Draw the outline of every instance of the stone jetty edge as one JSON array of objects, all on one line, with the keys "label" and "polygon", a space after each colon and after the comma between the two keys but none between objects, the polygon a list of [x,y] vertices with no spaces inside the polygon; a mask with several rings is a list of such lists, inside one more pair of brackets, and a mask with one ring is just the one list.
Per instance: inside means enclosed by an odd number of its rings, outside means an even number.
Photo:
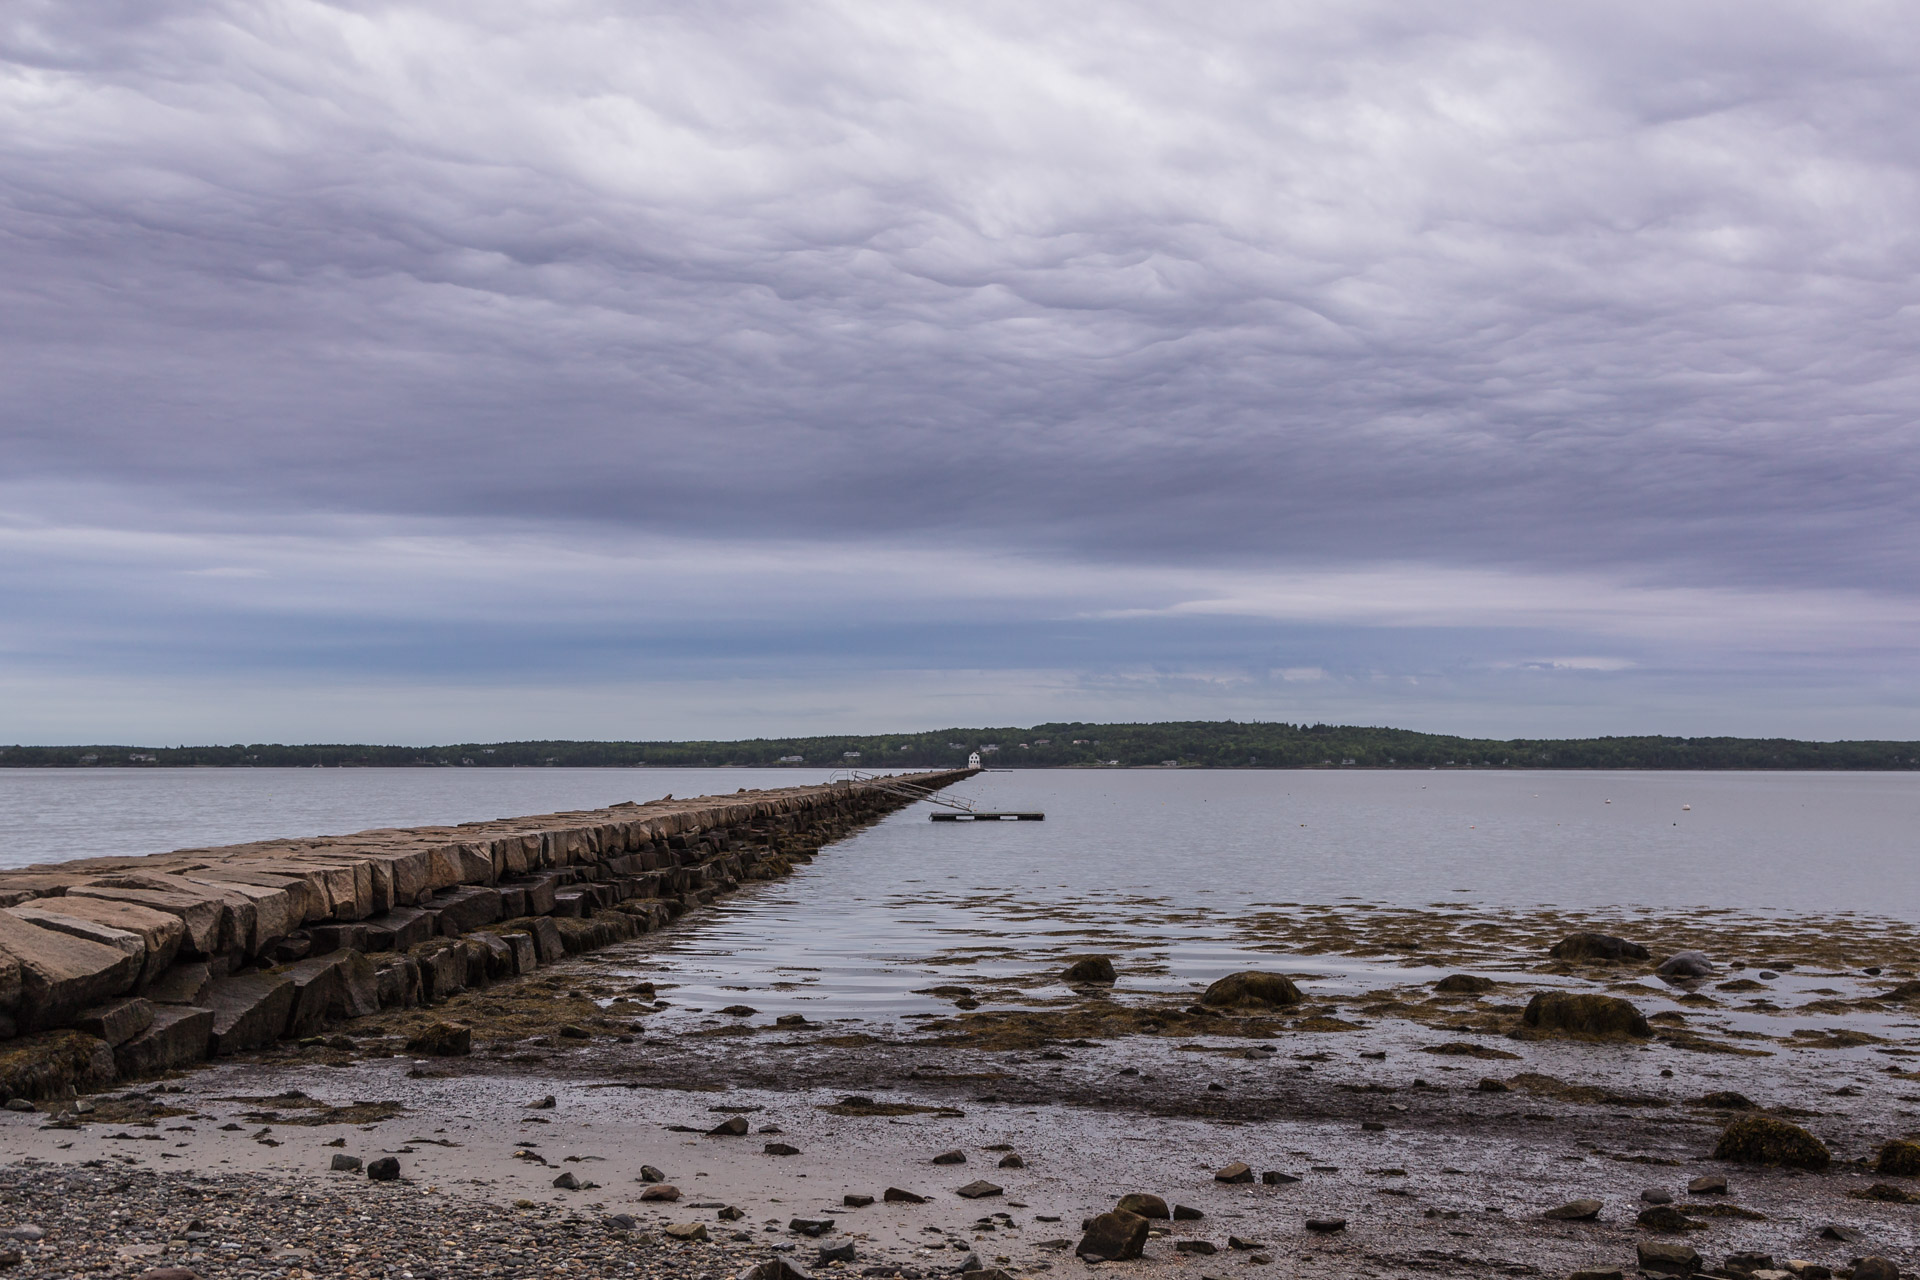
[{"label": "stone jetty edge", "polygon": [[[420,1006],[653,930],[746,882],[782,877],[824,844],[913,801],[885,782],[857,781],[618,805],[596,810],[73,861],[0,871],[0,1091],[8,1100],[53,1098],[313,1034],[327,1026],[387,1008]],[[936,790],[973,775],[966,769],[903,775],[897,780]]]}]

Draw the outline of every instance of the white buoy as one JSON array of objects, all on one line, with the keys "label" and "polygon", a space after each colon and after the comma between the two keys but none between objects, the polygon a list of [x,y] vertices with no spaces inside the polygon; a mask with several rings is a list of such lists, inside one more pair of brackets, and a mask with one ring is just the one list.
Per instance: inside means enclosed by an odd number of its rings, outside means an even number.
[{"label": "white buoy", "polygon": [[1682,809],[1684,811],[1691,811],[1691,804],[1683,804]]}]

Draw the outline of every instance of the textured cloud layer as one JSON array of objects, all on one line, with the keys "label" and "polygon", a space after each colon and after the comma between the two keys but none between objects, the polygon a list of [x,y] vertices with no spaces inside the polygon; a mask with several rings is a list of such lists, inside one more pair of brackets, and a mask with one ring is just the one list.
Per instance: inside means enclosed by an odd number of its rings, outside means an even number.
[{"label": "textured cloud layer", "polygon": [[[1231,626],[1170,648],[1162,624],[1208,620],[1508,635],[1464,646],[1484,669],[1584,673],[1707,667],[1735,648],[1796,689],[1861,677],[1911,706],[1911,627],[1920,590],[1919,129],[1920,16],[1899,5],[1227,4],[1172,18],[1162,5],[24,3],[0,15],[0,457],[17,613],[0,631],[14,673],[121,676],[129,631],[188,656],[260,617],[278,619],[255,659],[311,671],[313,652],[276,636],[297,617],[337,668],[411,672],[365,634],[394,626],[378,599],[459,599],[468,626],[521,626],[509,596],[577,629],[640,586],[610,564],[645,563],[678,620],[802,635],[826,612],[875,626],[1098,625],[1095,664],[1346,671],[1355,638],[1243,642]],[[1426,642],[1395,647],[1399,675],[1456,662]],[[169,564],[125,591],[128,539]],[[983,665],[1090,673],[1039,651]],[[792,588],[791,563],[828,567]]]}]

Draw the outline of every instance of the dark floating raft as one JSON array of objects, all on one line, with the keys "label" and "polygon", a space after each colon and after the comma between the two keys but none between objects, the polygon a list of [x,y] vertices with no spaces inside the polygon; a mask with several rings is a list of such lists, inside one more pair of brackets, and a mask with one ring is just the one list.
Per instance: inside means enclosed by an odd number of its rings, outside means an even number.
[{"label": "dark floating raft", "polygon": [[930,821],[941,822],[1040,821],[1045,819],[1044,813],[1036,811],[1018,812],[969,812],[948,811],[931,813]]}]

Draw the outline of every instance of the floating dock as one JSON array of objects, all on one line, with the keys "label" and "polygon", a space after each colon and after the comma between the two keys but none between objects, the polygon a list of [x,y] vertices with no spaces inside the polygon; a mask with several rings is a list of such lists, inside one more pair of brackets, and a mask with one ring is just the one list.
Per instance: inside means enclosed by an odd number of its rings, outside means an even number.
[{"label": "floating dock", "polygon": [[1018,812],[1009,812],[945,811],[932,813],[929,820],[937,822],[1040,821],[1045,819],[1045,813],[1036,811]]}]

